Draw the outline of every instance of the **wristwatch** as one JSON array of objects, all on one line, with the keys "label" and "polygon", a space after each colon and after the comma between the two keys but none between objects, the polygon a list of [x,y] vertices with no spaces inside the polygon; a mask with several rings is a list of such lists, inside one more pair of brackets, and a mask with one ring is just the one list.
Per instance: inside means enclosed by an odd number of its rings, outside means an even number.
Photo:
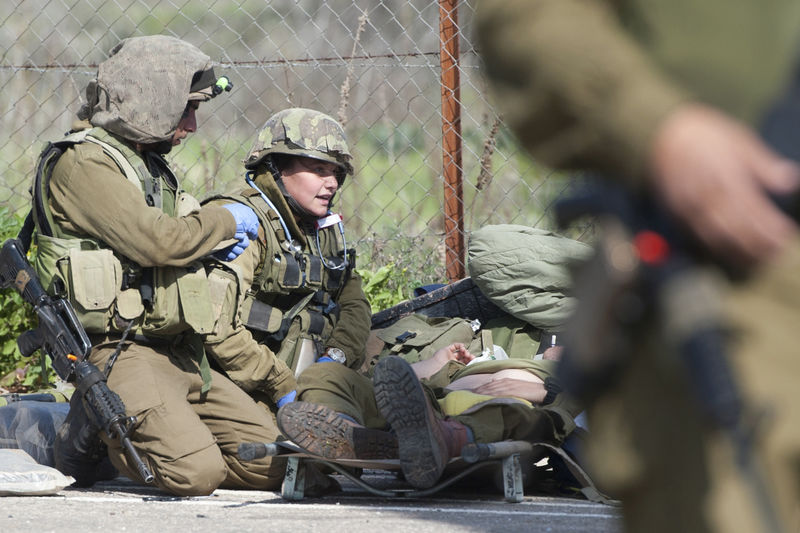
[{"label": "wristwatch", "polygon": [[323,355],[326,355],[334,361],[342,364],[346,363],[346,357],[344,351],[338,348],[333,347],[329,347]]}]

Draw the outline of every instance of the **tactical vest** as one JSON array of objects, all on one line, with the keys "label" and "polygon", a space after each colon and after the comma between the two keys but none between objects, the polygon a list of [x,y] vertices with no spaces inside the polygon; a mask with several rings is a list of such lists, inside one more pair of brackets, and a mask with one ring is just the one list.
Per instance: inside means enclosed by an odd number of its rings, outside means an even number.
[{"label": "tactical vest", "polygon": [[316,244],[312,236],[306,235],[308,246],[304,251],[296,241],[291,242],[281,222],[281,217],[262,197],[260,191],[248,188],[238,195],[222,195],[214,198],[231,200],[250,206],[255,212],[264,231],[266,240],[252,286],[246,291],[238,314],[241,320],[260,342],[265,342],[291,369],[296,370],[304,338],[312,342],[317,355],[323,350],[339,318],[338,298],[355,265],[355,250],[347,250],[348,266],[339,269],[345,262],[344,244],[335,225],[319,230],[322,258],[312,250]]},{"label": "tactical vest", "polygon": [[152,152],[146,155],[160,172],[154,177],[142,156],[120,142],[99,127],[68,134],[64,139],[47,145],[40,156],[33,188],[33,216],[37,230],[36,241],[38,249],[33,265],[49,294],[68,297],[87,333],[100,334],[123,331],[132,320],[138,333],[158,337],[172,336],[188,330],[203,333],[210,331],[214,322],[205,270],[199,261],[184,267],[142,267],[119,254],[98,239],[65,231],[54,222],[49,205],[49,183],[56,163],[65,150],[76,144],[90,142],[99,145],[105,154],[112,158],[127,179],[142,191],[148,205],[159,208],[170,216],[184,216],[200,208],[198,201],[179,189],[177,181],[162,157]]}]

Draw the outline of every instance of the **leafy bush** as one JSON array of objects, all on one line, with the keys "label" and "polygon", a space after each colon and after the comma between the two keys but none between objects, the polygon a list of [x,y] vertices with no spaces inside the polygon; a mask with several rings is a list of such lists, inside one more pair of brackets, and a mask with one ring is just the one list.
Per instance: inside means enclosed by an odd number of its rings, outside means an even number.
[{"label": "leafy bush", "polygon": [[[19,392],[23,392],[43,386],[38,354],[30,359],[23,357],[19,351],[16,341],[17,337],[24,332],[36,326],[36,318],[31,306],[25,304],[15,290],[9,288],[0,291],[0,387]],[[5,207],[0,207],[0,244],[8,239],[16,236],[24,221],[19,216],[12,213]]]},{"label": "leafy bush", "polygon": [[374,272],[364,269],[356,269],[357,273],[362,277],[362,287],[371,307],[373,313],[390,307],[406,299],[404,296],[403,287],[399,285],[392,278],[392,274],[395,270],[394,264],[385,265]]},{"label": "leafy bush", "polygon": [[362,286],[373,313],[386,309],[413,297],[413,289],[431,282],[423,282],[406,267],[399,267],[394,263],[389,263],[373,271],[365,269],[355,269],[362,278]]}]

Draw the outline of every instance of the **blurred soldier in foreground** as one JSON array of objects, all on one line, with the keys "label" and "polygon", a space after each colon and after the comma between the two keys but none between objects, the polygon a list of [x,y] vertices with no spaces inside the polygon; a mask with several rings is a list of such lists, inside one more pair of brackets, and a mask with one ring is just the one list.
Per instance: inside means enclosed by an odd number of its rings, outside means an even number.
[{"label": "blurred soldier in foreground", "polygon": [[[162,35],[126,39],[113,49],[86,90],[87,100],[70,135],[47,146],[41,158],[33,189],[37,252],[34,265],[48,293],[69,298],[93,346],[88,360],[108,375],[108,384],[136,420],[131,439],[161,489],[179,495],[205,495],[218,487],[275,488],[283,476],[268,460],[240,462],[235,451],[241,439],[270,440],[278,436],[270,417],[224,375],[211,370],[203,349],[203,336],[215,324],[205,269],[198,260],[216,251],[223,258],[234,259],[256,234],[259,222],[251,210],[242,205],[204,207],[182,190],[163,155],[195,129],[198,105],[229,88],[228,79],[215,77],[209,57],[184,41]],[[89,454],[97,451],[97,433],[84,408],[81,391],[75,391],[68,418],[56,437],[56,467],[86,486],[109,473],[99,471]],[[101,432],[114,467],[133,480],[143,481],[117,442]],[[101,448],[94,459],[99,461],[105,453]]]},{"label": "blurred soldier in foreground", "polygon": [[[800,320],[800,242],[795,224],[772,203],[768,195],[786,195],[798,190],[800,171],[792,160],[800,161],[800,121],[794,114],[800,94],[796,78],[800,45],[800,4],[793,1],[657,1],[588,2],[577,0],[483,0],[479,9],[478,34],[484,62],[505,118],[534,157],[556,168],[590,170],[621,183],[630,190],[651,195],[673,218],[677,226],[720,262],[750,273],[746,280],[722,289],[727,323],[733,331],[729,361],[734,367],[751,413],[766,412],[756,429],[756,451],[786,531],[800,530],[800,407],[794,391],[800,376],[800,354],[793,332]],[[607,490],[623,499],[626,524],[630,531],[760,531],[766,526],[741,477],[728,442],[706,424],[688,390],[686,368],[664,353],[665,342],[642,334],[641,346],[614,389],[605,393],[592,409],[594,471]]]}]

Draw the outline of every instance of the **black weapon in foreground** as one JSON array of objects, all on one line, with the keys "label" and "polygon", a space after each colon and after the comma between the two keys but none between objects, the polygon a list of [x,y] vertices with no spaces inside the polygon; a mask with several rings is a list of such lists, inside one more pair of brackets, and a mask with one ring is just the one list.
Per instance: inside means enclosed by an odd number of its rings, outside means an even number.
[{"label": "black weapon in foreground", "polygon": [[[776,514],[753,450],[755,426],[752,413],[746,413],[738,384],[727,355],[727,333],[717,286],[721,281],[720,270],[736,281],[745,274],[734,265],[725,264],[711,257],[684,232],[677,230],[671,218],[649,197],[637,195],[611,184],[598,183],[586,193],[562,200],[556,206],[557,223],[562,227],[583,216],[597,216],[603,228],[595,249],[595,255],[577,275],[575,289],[580,302],[568,328],[564,354],[559,369],[559,380],[570,394],[585,402],[591,402],[613,385],[615,377],[634,357],[642,335],[654,333],[646,324],[656,325],[658,335],[680,358],[698,405],[712,425],[724,432],[732,444],[738,465],[752,491],[768,531],[780,531]],[[790,212],[796,202],[788,201],[779,205]]]},{"label": "black weapon in foreground", "polygon": [[57,374],[65,381],[74,381],[76,388],[75,394],[80,394],[94,423],[111,437],[118,439],[145,483],[150,483],[155,479],[130,441],[136,418],[125,416],[125,407],[119,396],[108,387],[105,374],[87,360],[91,347],[91,343],[68,300],[48,296],[22,250],[22,244],[17,239],[8,239],[0,250],[0,288],[14,287],[28,304],[32,305],[38,318],[38,327],[22,334],[17,341],[21,353],[28,358],[39,348],[48,355]]}]

